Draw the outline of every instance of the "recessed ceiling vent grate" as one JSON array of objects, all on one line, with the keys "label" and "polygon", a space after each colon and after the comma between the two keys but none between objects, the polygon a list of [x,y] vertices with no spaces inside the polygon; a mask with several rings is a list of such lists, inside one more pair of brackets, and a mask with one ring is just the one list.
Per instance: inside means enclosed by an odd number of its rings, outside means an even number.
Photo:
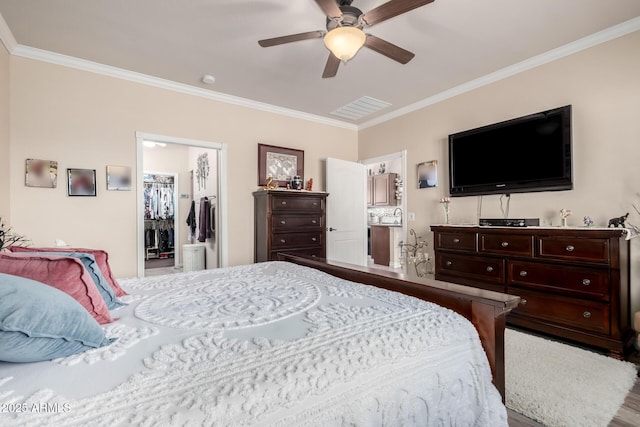
[{"label": "recessed ceiling vent grate", "polygon": [[391,105],[390,103],[366,96],[364,96],[346,105],[341,107],[330,113],[332,115],[351,120],[357,120],[387,107]]}]

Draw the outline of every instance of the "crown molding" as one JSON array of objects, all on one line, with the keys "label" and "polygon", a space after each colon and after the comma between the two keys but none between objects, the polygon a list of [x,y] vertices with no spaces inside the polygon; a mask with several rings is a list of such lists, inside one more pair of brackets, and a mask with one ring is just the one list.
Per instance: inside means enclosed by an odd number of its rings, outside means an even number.
[{"label": "crown molding", "polygon": [[10,29],[1,13],[0,16],[0,40],[4,45],[11,55],[15,49],[18,45]]},{"label": "crown molding", "polygon": [[444,91],[430,97],[370,120],[359,125],[357,130],[362,130],[385,122],[424,108],[465,93],[534,68],[620,37],[640,30],[640,16],[577,40],[560,47],[522,61],[481,77]]},{"label": "crown molding", "polygon": [[272,113],[285,116],[340,128],[357,131],[357,125],[341,121],[269,104],[240,97],[225,94],[185,84],[126,70],[53,52],[17,44],[11,53],[16,56],[54,64],[129,81],[181,93],[221,102]]}]

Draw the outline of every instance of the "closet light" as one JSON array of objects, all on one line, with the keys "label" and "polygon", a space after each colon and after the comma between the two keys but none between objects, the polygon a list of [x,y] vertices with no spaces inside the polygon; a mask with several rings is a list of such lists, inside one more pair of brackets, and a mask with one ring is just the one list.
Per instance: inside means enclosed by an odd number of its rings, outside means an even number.
[{"label": "closet light", "polygon": [[144,140],[143,143],[144,146],[150,148],[154,148],[157,146],[162,147],[166,147],[166,143],[155,142],[153,141]]}]

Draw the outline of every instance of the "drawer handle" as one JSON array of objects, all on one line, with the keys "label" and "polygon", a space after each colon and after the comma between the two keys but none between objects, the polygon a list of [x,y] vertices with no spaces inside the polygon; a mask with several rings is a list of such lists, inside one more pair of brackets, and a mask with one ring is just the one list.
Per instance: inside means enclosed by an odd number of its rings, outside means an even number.
[{"label": "drawer handle", "polygon": [[281,203],[282,205],[286,205],[288,203],[286,201],[282,201]]},{"label": "drawer handle", "polygon": [[521,299],[520,304],[522,305],[526,305],[528,301],[525,299]]},{"label": "drawer handle", "polygon": [[317,206],[319,204],[317,202],[313,202],[313,206]]},{"label": "drawer handle", "polygon": [[446,261],[446,266],[451,266],[452,264],[452,262],[450,261]]},{"label": "drawer handle", "polygon": [[565,249],[566,249],[566,251],[570,252],[574,251],[575,247],[571,245],[567,245]]},{"label": "drawer handle", "polygon": [[525,270],[521,271],[520,270],[519,275],[522,277],[526,277],[528,273],[526,272],[528,271],[523,271]]},{"label": "drawer handle", "polygon": [[509,242],[505,241],[504,240],[501,244],[502,247],[505,248],[509,246]]},{"label": "drawer handle", "polygon": [[317,224],[317,221],[315,220],[310,221],[313,223],[311,224]]},{"label": "drawer handle", "polygon": [[488,266],[486,269],[487,272],[491,272],[495,269],[491,266]]},{"label": "drawer handle", "polygon": [[281,220],[280,222],[282,225],[286,224],[286,221],[285,220]]},{"label": "drawer handle", "polygon": [[453,241],[453,243],[457,243],[456,244],[460,242],[460,239],[458,238],[454,238]]},{"label": "drawer handle", "polygon": [[584,286],[589,286],[591,282],[590,279],[584,279],[583,278],[582,283]]},{"label": "drawer handle", "polygon": [[583,314],[583,316],[585,319],[589,319],[591,317],[591,313],[589,311],[585,311]]},{"label": "drawer handle", "polygon": [[311,257],[315,257],[314,258],[318,256],[314,254],[315,255],[311,255]]},{"label": "drawer handle", "polygon": [[311,240],[314,242],[317,240],[314,236]]},{"label": "drawer handle", "polygon": [[286,243],[285,239],[280,239],[281,244],[282,243]]}]

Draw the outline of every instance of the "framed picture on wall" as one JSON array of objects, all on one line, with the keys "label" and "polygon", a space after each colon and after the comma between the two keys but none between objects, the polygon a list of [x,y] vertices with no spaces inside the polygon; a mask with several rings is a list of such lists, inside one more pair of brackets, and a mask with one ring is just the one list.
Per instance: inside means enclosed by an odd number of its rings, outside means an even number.
[{"label": "framed picture on wall", "polygon": [[292,179],[297,175],[304,181],[304,151],[295,149],[274,146],[262,144],[258,144],[258,186],[266,185],[268,179],[272,177],[272,184],[277,184],[281,187],[285,187],[290,184]]},{"label": "framed picture on wall", "polygon": [[132,180],[131,175],[131,168],[127,166],[106,166],[107,182],[107,191],[131,191],[131,184]]},{"label": "framed picture on wall", "polygon": [[433,161],[424,162],[417,165],[418,185],[418,189],[436,187],[438,186],[437,169],[437,160],[431,160]]},{"label": "framed picture on wall", "polygon": [[69,196],[96,196],[96,171],[93,169],[67,169],[68,193]]},{"label": "framed picture on wall", "polygon": [[56,188],[57,182],[58,165],[56,161],[33,159],[26,159],[25,174],[25,185],[28,187]]}]

